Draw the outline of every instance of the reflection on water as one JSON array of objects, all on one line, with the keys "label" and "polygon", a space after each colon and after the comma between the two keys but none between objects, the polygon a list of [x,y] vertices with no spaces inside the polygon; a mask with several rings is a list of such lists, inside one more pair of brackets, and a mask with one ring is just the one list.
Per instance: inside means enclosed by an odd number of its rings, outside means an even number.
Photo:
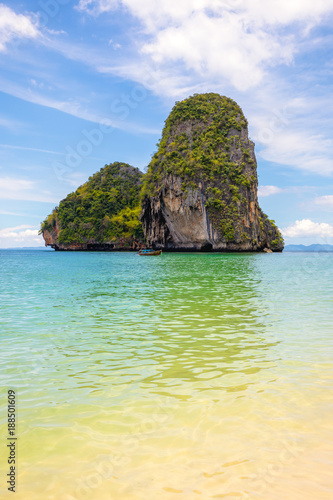
[{"label": "reflection on water", "polygon": [[[330,452],[327,446],[331,432],[329,388],[332,381],[329,343],[331,339],[333,266],[326,256],[270,255],[167,254],[157,258],[143,259],[134,254],[2,252],[3,326],[0,370],[3,389],[14,387],[19,393],[19,500],[130,499],[213,498],[268,499],[327,499],[332,497],[332,482],[329,474]],[[0,422],[5,426],[5,414]]]}]

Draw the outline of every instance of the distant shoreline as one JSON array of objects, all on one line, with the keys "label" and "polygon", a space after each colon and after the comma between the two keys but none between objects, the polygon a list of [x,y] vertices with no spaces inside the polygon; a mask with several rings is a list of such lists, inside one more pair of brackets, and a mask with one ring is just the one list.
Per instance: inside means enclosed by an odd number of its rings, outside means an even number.
[{"label": "distant shoreline", "polygon": [[333,252],[333,245],[325,244],[313,244],[308,246],[302,245],[286,245],[284,249],[284,252],[292,252],[313,253],[329,253]]}]

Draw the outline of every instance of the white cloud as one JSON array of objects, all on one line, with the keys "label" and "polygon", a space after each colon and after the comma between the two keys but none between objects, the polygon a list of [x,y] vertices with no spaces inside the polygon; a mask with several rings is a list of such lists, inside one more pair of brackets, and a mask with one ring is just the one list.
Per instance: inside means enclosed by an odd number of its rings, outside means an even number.
[{"label": "white cloud", "polygon": [[258,196],[262,197],[266,197],[269,196],[283,192],[284,191],[280,188],[276,186],[270,185],[266,185],[268,186],[259,186],[258,191]]},{"label": "white cloud", "polygon": [[5,51],[8,43],[17,38],[34,39],[39,35],[37,24],[37,20],[32,18],[31,16],[21,14],[17,14],[11,9],[4,4],[0,4],[0,52]]},{"label": "white cloud", "polygon": [[299,22],[303,23],[304,21],[310,24],[310,26],[318,22],[326,14],[332,11],[333,7],[333,3],[332,0],[318,0],[314,3],[313,0],[280,0],[277,2],[274,0],[246,0],[246,8],[244,2],[240,0],[240,4],[246,10],[253,15],[258,23],[272,25],[286,25],[292,23]]},{"label": "white cloud", "polygon": [[333,237],[333,226],[327,223],[318,223],[314,222],[309,219],[305,219],[301,220],[296,220],[294,224],[286,228],[282,229],[282,233],[284,237],[295,238],[299,237],[302,238],[312,237],[329,238]]},{"label": "white cloud", "polygon": [[30,180],[14,178],[10,177],[0,177],[0,199],[22,200],[29,201],[43,202],[52,203],[57,203],[57,200],[52,200],[50,196],[44,195],[39,192],[35,182]]},{"label": "white cloud", "polygon": [[4,178],[0,178],[0,189],[6,191],[24,191],[32,189],[34,186],[34,182],[32,181],[27,180],[23,179],[18,179],[6,177],[2,177]]},{"label": "white cloud", "polygon": [[283,46],[273,37],[261,30],[252,31],[240,16],[229,12],[218,18],[208,16],[203,12],[199,12],[192,15],[179,26],[168,27],[160,31],[153,40],[143,46],[142,52],[149,55],[156,64],[172,64],[179,63],[185,66],[186,70],[192,71],[202,77],[221,78],[230,83],[238,90],[246,90],[259,84],[263,78],[266,64],[276,62],[289,62],[292,58],[293,48]]},{"label": "white cloud", "polygon": [[19,226],[11,227],[0,230],[0,247],[3,248],[22,246],[39,246],[43,245],[43,241],[42,237],[38,233],[38,229],[36,226],[24,225]]},{"label": "white cloud", "polygon": [[254,23],[261,25],[265,24],[274,25],[283,25],[298,21],[317,22],[319,18],[333,8],[333,0],[318,0],[314,3],[310,0],[279,0],[279,2],[272,0],[172,0],[165,1],[154,0],[80,0],[78,6],[80,10],[96,15],[113,10],[120,7],[127,8],[132,14],[136,16],[147,26],[164,26],[172,22],[180,22],[187,18],[195,11],[207,12],[211,15],[221,15],[226,12],[234,12],[240,15],[245,15]]},{"label": "white cloud", "polygon": [[[267,134],[267,139],[266,144],[263,136],[261,143],[264,144],[264,148],[260,151],[259,156],[265,160],[281,164],[299,169],[309,173],[315,173],[321,175],[329,175],[333,174],[333,141],[321,135],[313,135],[307,131],[300,131],[287,129],[281,131],[271,132],[271,135]],[[257,131],[255,139],[260,140],[260,130],[257,138]]]},{"label": "white cloud", "polygon": [[[290,64],[296,52],[297,40],[302,39],[308,32],[310,27],[320,22],[323,17],[333,12],[333,0],[319,0],[314,3],[310,0],[281,0],[277,2],[273,0],[172,0],[165,1],[152,0],[80,0],[78,7],[81,11],[96,15],[122,7],[139,20],[145,31],[145,36],[136,40],[141,50],[142,57],[168,72],[169,65],[173,74],[178,71],[183,74],[190,71],[201,77],[209,79],[215,78],[230,83],[239,90],[246,90],[260,83],[269,67],[282,63]],[[292,28],[288,34],[288,27]]]},{"label": "white cloud", "polygon": [[333,210],[333,195],[328,195],[324,196],[318,197],[314,199],[314,203],[319,206],[325,209],[332,210]]}]

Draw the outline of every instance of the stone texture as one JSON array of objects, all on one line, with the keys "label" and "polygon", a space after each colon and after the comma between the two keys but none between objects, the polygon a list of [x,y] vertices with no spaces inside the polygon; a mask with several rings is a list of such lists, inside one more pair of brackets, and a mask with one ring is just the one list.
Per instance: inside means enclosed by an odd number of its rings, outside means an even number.
[{"label": "stone texture", "polygon": [[[254,150],[254,144],[248,137],[248,131],[245,119],[243,115],[238,117],[242,124],[241,130],[231,128],[227,135],[226,161],[241,167],[241,173],[247,181],[247,185],[240,184],[237,188],[240,201],[235,202],[232,194],[234,189],[229,179],[222,175],[215,176],[214,180],[197,174],[195,188],[183,189],[187,182],[184,176],[171,173],[165,160],[168,154],[173,151],[172,146],[184,132],[188,138],[189,150],[181,153],[186,162],[191,155],[191,139],[196,131],[203,133],[213,122],[209,119],[204,123],[189,121],[176,122],[170,127],[167,120],[163,138],[167,145],[163,154],[157,154],[149,168],[152,176],[159,171],[160,178],[158,188],[153,195],[146,195],[143,200],[141,219],[148,246],[173,251],[259,251],[266,250],[283,251],[283,241],[277,228],[260,209],[257,196],[257,165]],[[229,222],[220,210],[207,208],[210,194],[215,187],[222,195],[219,203],[223,203],[224,213],[233,205],[232,216]],[[223,227],[229,227],[233,238],[224,234]],[[243,150],[248,150],[245,158]],[[225,219],[221,225],[221,217]]]}]

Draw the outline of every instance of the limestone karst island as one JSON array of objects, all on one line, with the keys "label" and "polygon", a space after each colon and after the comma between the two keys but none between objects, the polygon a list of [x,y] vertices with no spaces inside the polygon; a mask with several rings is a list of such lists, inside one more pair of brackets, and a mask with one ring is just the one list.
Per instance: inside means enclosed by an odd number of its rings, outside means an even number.
[{"label": "limestone karst island", "polygon": [[117,162],[104,167],[73,193],[69,194],[53,211],[40,226],[46,245],[58,250],[137,250],[146,246],[167,251],[265,251],[282,252],[284,243],[277,226],[260,209],[257,196],[257,165],[253,143],[248,136],[247,121],[240,107],[232,99],[213,93],[195,95],[181,102],[177,102],[165,123],[158,149],[150,162],[146,175],[130,165]]}]

